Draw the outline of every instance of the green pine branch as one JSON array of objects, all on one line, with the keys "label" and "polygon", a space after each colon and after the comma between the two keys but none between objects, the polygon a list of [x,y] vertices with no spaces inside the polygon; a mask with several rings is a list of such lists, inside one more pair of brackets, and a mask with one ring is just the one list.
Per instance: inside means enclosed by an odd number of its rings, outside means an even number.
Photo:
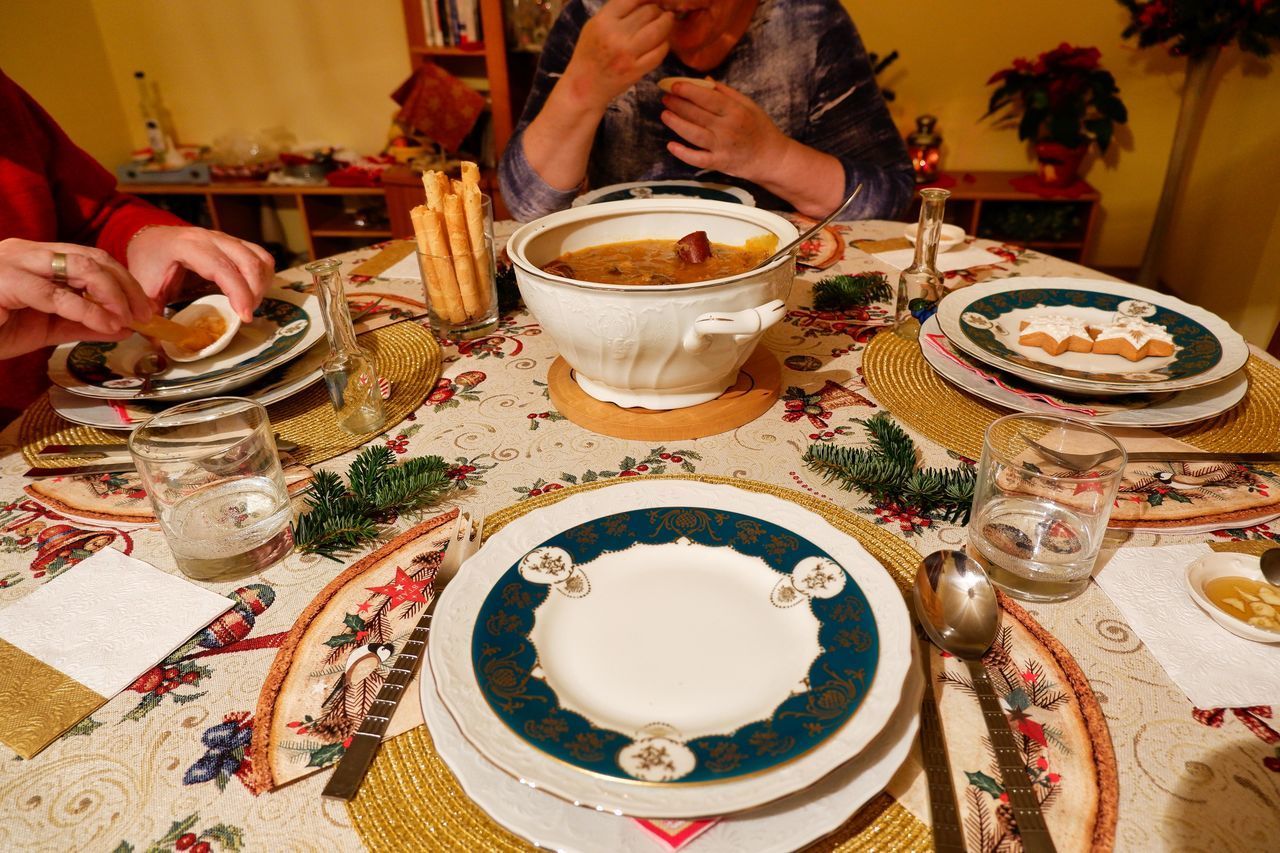
[{"label": "green pine branch", "polygon": [[347,484],[335,472],[317,471],[306,499],[307,511],[301,515],[294,526],[295,546],[304,553],[313,553],[333,559],[352,554],[379,537],[387,515],[416,511],[437,501],[448,488],[447,465],[440,456],[417,457],[396,466],[394,453],[385,446],[368,447],[354,459],[348,469]]},{"label": "green pine branch", "polygon": [[835,482],[845,491],[861,490],[877,503],[891,502],[914,509],[920,514],[958,524],[967,524],[975,481],[974,469],[967,465],[952,469],[917,469],[915,444],[904,430],[883,411],[863,422],[871,443],[871,448],[855,448],[826,443],[811,444],[803,458],[806,465],[829,483]]},{"label": "green pine branch", "polygon": [[837,312],[859,307],[864,307],[876,301],[889,301],[893,296],[886,276],[880,272],[868,272],[855,275],[844,274],[823,278],[813,286],[812,295],[814,310],[826,312]]}]

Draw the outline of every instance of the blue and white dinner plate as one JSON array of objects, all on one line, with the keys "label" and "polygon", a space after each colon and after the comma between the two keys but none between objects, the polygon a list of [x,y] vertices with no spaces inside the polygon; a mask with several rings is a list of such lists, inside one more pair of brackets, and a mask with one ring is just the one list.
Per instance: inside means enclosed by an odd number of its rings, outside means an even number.
[{"label": "blue and white dinner plate", "polygon": [[[1249,355],[1246,341],[1217,315],[1171,296],[1124,282],[1055,277],[1017,277],[981,283],[953,291],[941,301],[937,315],[940,327],[950,343],[975,359],[1039,385],[1087,394],[1162,393],[1206,386],[1226,379],[1243,367]],[[1174,353],[1166,357],[1149,356],[1133,362],[1116,354],[1067,352],[1054,356],[1043,349],[1018,343],[1022,322],[1047,313],[1068,315],[1090,326],[1104,326],[1119,316],[1137,317],[1164,327],[1173,339]]]},{"label": "blue and white dinner plate", "polygon": [[492,762],[515,776],[573,802],[638,816],[675,818],[727,814],[777,799],[813,783],[860,752],[882,731],[902,692],[910,657],[910,628],[901,594],[888,574],[857,542],[795,504],[731,487],[672,480],[648,480],[578,495],[518,519],[493,537],[448,587],[435,616],[429,647],[438,693],[467,738]]},{"label": "blue and white dinner plate", "polygon": [[[243,385],[303,354],[325,334],[317,297],[277,289],[266,297],[255,313],[253,323],[243,325],[226,349],[216,355],[196,361],[176,363],[152,381],[154,392],[148,400],[177,400],[214,395]],[[78,342],[57,347],[50,359],[47,370],[53,383],[75,394],[102,399],[122,400],[136,398],[143,382],[133,371],[139,358],[152,349],[145,339],[136,334],[121,342]]]},{"label": "blue and white dinner plate", "polygon": [[663,197],[668,198],[693,198],[742,204],[755,207],[755,199],[749,192],[733,185],[685,180],[666,180],[662,181],[644,181],[615,184],[584,193],[573,200],[572,207],[604,202]]}]

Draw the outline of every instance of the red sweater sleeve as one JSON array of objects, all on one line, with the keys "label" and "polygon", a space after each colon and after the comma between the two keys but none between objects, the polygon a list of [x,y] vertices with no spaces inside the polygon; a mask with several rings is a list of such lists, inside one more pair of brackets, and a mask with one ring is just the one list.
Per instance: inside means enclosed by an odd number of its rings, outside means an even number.
[{"label": "red sweater sleeve", "polygon": [[24,91],[0,71],[0,238],[21,237],[29,240],[70,242],[100,247],[124,264],[128,240],[145,225],[187,225],[182,220],[135,197],[117,191],[115,177],[83,150],[74,144],[54,120]]}]

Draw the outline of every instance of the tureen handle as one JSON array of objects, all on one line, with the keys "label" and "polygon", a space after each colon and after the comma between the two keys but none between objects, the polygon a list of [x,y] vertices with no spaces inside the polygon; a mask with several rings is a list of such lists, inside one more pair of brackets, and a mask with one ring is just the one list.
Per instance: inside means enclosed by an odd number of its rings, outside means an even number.
[{"label": "tureen handle", "polygon": [[757,308],[728,313],[704,313],[695,320],[683,339],[683,348],[692,353],[701,352],[709,347],[716,335],[733,335],[736,342],[755,337],[775,324],[785,315],[786,307],[782,300],[773,300]]}]

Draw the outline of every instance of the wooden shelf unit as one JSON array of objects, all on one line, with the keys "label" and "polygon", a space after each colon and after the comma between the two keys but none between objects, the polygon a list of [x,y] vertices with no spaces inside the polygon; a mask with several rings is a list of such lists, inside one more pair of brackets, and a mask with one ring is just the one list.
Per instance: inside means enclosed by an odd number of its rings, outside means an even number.
[{"label": "wooden shelf unit", "polygon": [[[955,180],[952,186],[949,180],[918,186],[917,190],[935,185],[952,192],[946,206],[945,221],[960,226],[969,234],[1016,244],[1071,261],[1087,264],[1091,258],[1101,195],[1095,188],[1083,181],[1069,194],[1055,194],[1048,190],[1043,194],[1017,189],[1011,181],[1028,177],[1031,173],[1012,171],[957,171],[943,176]],[[1002,213],[1008,214],[1012,205],[1071,207],[1078,224],[1070,235],[1057,239],[1026,238],[1002,231],[996,221]],[[919,212],[918,195],[910,208],[909,222],[917,219]]]},{"label": "wooden shelf unit", "polygon": [[267,204],[281,204],[295,207],[300,212],[306,243],[305,249],[313,260],[390,238],[392,232],[389,224],[382,227],[362,227],[355,224],[349,211],[354,207],[374,207],[386,211],[385,190],[381,187],[337,187],[326,185],[302,185],[290,186],[253,182],[245,183],[171,184],[121,183],[120,190],[153,200],[186,201],[189,207],[194,203],[199,209],[181,211],[190,221],[205,220],[209,227],[252,242],[262,242],[262,207]]}]

